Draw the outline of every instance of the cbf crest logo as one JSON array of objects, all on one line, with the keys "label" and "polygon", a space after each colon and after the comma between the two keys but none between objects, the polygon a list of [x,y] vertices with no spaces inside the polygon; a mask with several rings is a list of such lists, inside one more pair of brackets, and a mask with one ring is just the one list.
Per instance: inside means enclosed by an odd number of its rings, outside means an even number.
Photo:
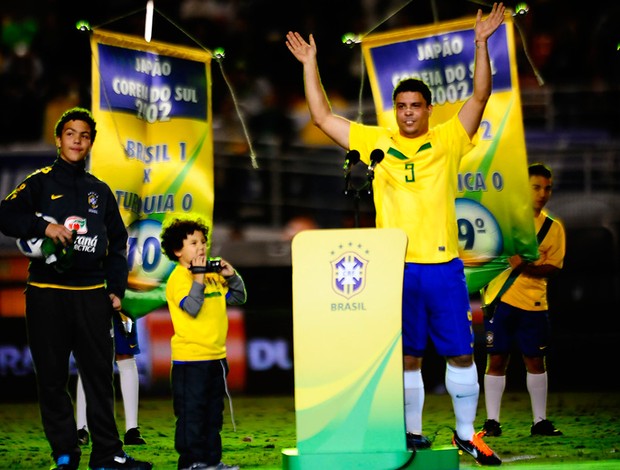
[{"label": "cbf crest logo", "polygon": [[89,192],[88,195],[88,203],[90,208],[93,209],[97,209],[99,205],[99,195],[95,192]]},{"label": "cbf crest logo", "polygon": [[346,252],[340,256],[335,260],[331,262],[332,268],[332,279],[333,277],[332,287],[337,294],[349,299],[363,291],[365,286],[368,261],[355,252]]}]

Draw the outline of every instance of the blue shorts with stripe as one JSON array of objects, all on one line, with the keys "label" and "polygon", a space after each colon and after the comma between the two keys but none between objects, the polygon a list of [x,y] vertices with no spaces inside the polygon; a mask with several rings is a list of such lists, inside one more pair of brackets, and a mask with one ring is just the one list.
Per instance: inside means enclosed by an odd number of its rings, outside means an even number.
[{"label": "blue shorts with stripe", "polygon": [[117,315],[113,315],[113,320],[115,344],[115,354],[132,355],[136,355],[140,353],[140,349],[138,341],[137,323],[133,322],[131,331],[127,333],[123,324],[119,316]]},{"label": "blue shorts with stripe", "polygon": [[473,354],[474,340],[471,309],[462,260],[456,258],[447,263],[433,264],[405,263],[403,294],[403,354],[423,358],[429,337],[432,341],[440,356],[449,357]]},{"label": "blue shorts with stripe", "polygon": [[491,319],[485,319],[486,352],[490,354],[510,354],[515,343],[522,355],[530,357],[541,357],[546,355],[549,345],[550,335],[550,326],[548,311],[531,311],[521,309],[500,301]]}]

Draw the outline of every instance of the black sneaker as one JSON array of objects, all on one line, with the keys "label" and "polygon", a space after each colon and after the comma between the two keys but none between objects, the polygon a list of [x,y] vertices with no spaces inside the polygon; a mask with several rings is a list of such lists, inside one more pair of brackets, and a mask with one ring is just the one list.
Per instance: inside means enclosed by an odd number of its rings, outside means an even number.
[{"label": "black sneaker", "polygon": [[487,419],[484,424],[482,430],[485,436],[490,437],[494,437],[501,436],[502,432],[500,423],[495,420],[491,419]]},{"label": "black sneaker", "polygon": [[141,435],[139,427],[129,429],[124,436],[124,445],[146,445],[146,442]]},{"label": "black sneaker", "polygon": [[89,434],[85,427],[82,428],[77,430],[78,442],[79,446],[87,446],[89,443]]},{"label": "black sneaker", "polygon": [[68,454],[64,454],[59,456],[56,460],[54,464],[49,470],[79,470],[79,462],[77,462]]},{"label": "black sneaker", "polygon": [[555,427],[551,421],[545,419],[535,423],[531,427],[531,435],[554,436],[560,436],[564,434],[561,431]]},{"label": "black sneaker", "polygon": [[135,459],[124,453],[119,456],[115,456],[113,460],[105,464],[94,467],[88,467],[92,470],[115,470],[119,469],[130,470],[150,470],[153,468],[153,464],[149,462],[139,461]]},{"label": "black sneaker", "polygon": [[201,462],[196,462],[187,467],[180,470],[238,470],[241,468],[237,465],[231,466],[226,464],[220,461],[216,466],[210,466],[205,463]]},{"label": "black sneaker", "polygon": [[466,452],[472,456],[480,465],[493,466],[499,466],[502,462],[495,452],[483,441],[482,437],[484,434],[483,430],[474,434],[472,441],[467,441],[460,439],[456,431],[454,431],[452,442],[454,446],[458,447],[460,455],[461,453]]},{"label": "black sneaker", "polygon": [[220,462],[215,466],[210,466],[206,467],[206,470],[239,470],[240,468],[239,466],[235,465],[228,465],[222,462]]},{"label": "black sneaker", "polygon": [[432,444],[430,440],[426,436],[419,434],[414,434],[410,432],[406,432],[406,442],[408,450],[413,450],[426,449],[430,448]]}]

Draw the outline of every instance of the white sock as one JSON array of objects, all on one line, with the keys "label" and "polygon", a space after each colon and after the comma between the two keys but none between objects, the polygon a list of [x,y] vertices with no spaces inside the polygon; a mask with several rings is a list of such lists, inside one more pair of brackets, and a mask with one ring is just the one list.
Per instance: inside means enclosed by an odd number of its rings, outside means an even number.
[{"label": "white sock", "polygon": [[77,429],[81,429],[84,428],[88,429],[86,415],[86,405],[85,394],[82,382],[81,377],[78,372],[76,391],[76,419]]},{"label": "white sock", "polygon": [[405,410],[405,419],[406,431],[415,434],[422,435],[422,414],[425,398],[425,393],[422,375],[420,370],[416,371],[404,371],[404,388]]},{"label": "white sock", "polygon": [[138,426],[139,383],[139,376],[135,357],[130,358],[117,361],[118,368],[125,415],[125,429],[128,430]]},{"label": "white sock", "polygon": [[484,377],[484,390],[487,419],[491,419],[500,422],[500,411],[502,398],[506,383],[506,376],[496,376],[485,374]]},{"label": "white sock", "polygon": [[452,399],[456,422],[456,432],[461,439],[471,441],[475,432],[474,427],[474,423],[476,416],[479,393],[479,388],[477,370],[475,363],[466,368],[456,367],[447,364],[445,380],[446,388]]},{"label": "white sock", "polygon": [[546,418],[548,379],[547,372],[540,374],[532,374],[528,372],[526,375],[526,381],[527,389],[529,393],[531,402],[533,418],[533,423],[536,423]]}]

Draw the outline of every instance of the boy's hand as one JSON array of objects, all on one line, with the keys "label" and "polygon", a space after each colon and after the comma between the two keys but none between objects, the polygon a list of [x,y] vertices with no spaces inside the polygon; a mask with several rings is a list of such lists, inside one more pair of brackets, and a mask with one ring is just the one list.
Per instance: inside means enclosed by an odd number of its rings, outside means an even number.
[{"label": "boy's hand", "polygon": [[[201,282],[204,277],[206,263],[207,259],[206,255],[198,255],[192,259],[191,263],[189,268],[193,275],[195,280]],[[193,268],[199,268],[195,270]]]},{"label": "boy's hand", "polygon": [[225,277],[229,277],[235,274],[235,271],[233,267],[228,262],[223,259],[222,258],[220,263],[222,270],[221,268],[220,274]]},{"label": "boy's hand", "polygon": [[198,255],[191,261],[191,266],[204,267],[206,266],[207,257],[204,255]]},{"label": "boy's hand", "polygon": [[121,299],[114,294],[115,293],[110,293],[109,296],[112,306],[114,310],[119,311],[121,310]]}]

